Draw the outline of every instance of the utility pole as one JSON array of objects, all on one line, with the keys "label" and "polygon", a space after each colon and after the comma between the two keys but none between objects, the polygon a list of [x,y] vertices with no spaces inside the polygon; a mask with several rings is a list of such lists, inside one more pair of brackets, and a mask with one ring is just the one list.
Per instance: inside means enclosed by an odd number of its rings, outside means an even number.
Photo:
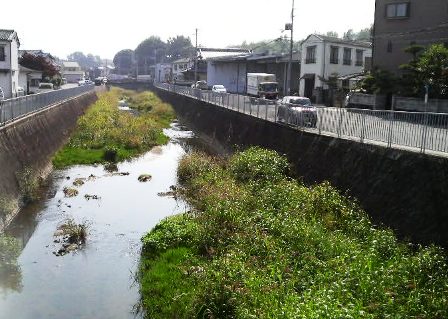
[{"label": "utility pole", "polygon": [[292,70],[293,50],[293,39],[294,19],[294,0],[292,1],[291,20],[291,25],[290,29],[291,33],[290,40],[290,52],[288,68],[288,78],[287,91],[288,95],[291,95],[292,87]]},{"label": "utility pole", "polygon": [[197,65],[198,61],[197,57],[198,53],[198,30],[196,27],[195,38],[195,67],[194,80],[194,84],[196,84],[197,78]]}]

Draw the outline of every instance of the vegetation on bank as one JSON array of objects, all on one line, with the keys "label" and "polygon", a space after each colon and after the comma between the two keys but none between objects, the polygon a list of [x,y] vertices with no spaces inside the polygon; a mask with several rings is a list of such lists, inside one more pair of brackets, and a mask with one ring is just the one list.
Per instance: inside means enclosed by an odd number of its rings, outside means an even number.
[{"label": "vegetation on bank", "polygon": [[[164,144],[169,140],[163,133],[163,128],[167,128],[174,117],[174,112],[169,104],[163,103],[153,92],[144,92],[140,93],[115,88],[101,95],[98,100],[78,121],[76,130],[68,142],[55,156],[53,160],[54,167],[59,168],[77,164],[90,164],[111,161],[121,161],[143,153],[156,145]],[[119,100],[127,100],[130,107],[140,111],[138,116],[129,112],[118,110]]]},{"label": "vegetation on bank", "polygon": [[448,318],[448,272],[446,251],[437,247],[418,247],[400,242],[390,230],[377,228],[354,201],[341,195],[338,191],[326,183],[308,187],[288,177],[288,164],[285,158],[272,151],[253,148],[235,155],[225,162],[200,154],[187,155],[180,163],[178,173],[183,195],[195,209],[190,212],[165,219],[142,239],[143,245],[139,276],[141,293],[141,304],[148,318]]}]

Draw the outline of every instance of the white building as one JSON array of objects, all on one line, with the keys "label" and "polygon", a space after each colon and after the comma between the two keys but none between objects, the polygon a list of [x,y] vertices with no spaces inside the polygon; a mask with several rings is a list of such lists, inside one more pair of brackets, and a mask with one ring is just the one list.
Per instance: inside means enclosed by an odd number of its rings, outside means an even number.
[{"label": "white building", "polygon": [[85,73],[81,68],[77,61],[63,61],[62,63],[61,74],[62,78],[66,79],[67,83],[75,83],[79,81],[80,80],[84,79],[85,75]]},{"label": "white building", "polygon": [[167,63],[159,63],[155,65],[155,71],[154,78],[156,82],[169,82],[171,78],[172,67],[171,64]]},{"label": "white building", "polygon": [[17,96],[17,88],[19,85],[19,75],[18,52],[20,42],[16,32],[13,30],[6,30],[0,29],[0,86],[4,90],[5,98],[9,98]]},{"label": "white building", "polygon": [[18,82],[20,87],[24,88],[26,94],[33,93],[35,93],[42,79],[43,72],[41,71],[30,69],[19,65],[19,82]]},{"label": "white building", "polygon": [[172,71],[173,81],[180,81],[185,80],[184,77],[184,72],[185,72],[190,69],[194,68],[194,59],[186,58],[182,58],[172,62]]},{"label": "white building", "polygon": [[357,74],[364,72],[366,57],[368,61],[372,56],[372,51],[371,44],[367,42],[354,41],[313,34],[303,41],[301,45],[302,53],[299,91],[301,96],[305,96],[311,98],[316,96],[316,89],[326,89],[327,87],[323,79],[327,81],[330,77]]}]

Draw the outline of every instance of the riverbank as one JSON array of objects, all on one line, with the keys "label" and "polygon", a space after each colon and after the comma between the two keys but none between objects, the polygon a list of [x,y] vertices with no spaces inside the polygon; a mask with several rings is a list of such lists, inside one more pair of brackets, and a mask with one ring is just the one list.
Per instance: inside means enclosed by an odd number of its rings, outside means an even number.
[{"label": "riverbank", "polygon": [[144,237],[140,270],[141,303],[149,318],[339,318],[343,317],[362,318],[404,317],[409,318],[448,318],[448,305],[446,299],[448,283],[447,255],[443,249],[436,247],[419,247],[398,241],[392,231],[376,227],[353,200],[345,197],[327,183],[306,187],[301,182],[288,177],[289,166],[286,159],[271,151],[253,148],[224,161],[199,154],[190,154],[181,161],[178,170],[178,177],[183,186],[180,192],[195,209],[190,212],[165,219]]},{"label": "riverbank", "polygon": [[59,150],[66,141],[76,125],[76,121],[85,111],[91,105],[97,100],[96,90],[50,106],[39,111],[20,118],[0,128],[0,185],[0,232],[4,231],[22,208],[35,199],[36,190],[46,179],[51,172],[51,163],[53,155]]},{"label": "riverbank", "polygon": [[[78,121],[76,130],[68,142],[61,150],[57,152],[53,160],[53,164],[57,169],[78,164],[89,164],[122,161],[144,153],[157,145],[167,144],[168,139],[163,133],[163,129],[168,127],[175,116],[171,106],[163,102],[151,92],[136,93],[138,92],[113,88],[110,92],[101,94],[98,100]],[[138,116],[130,112],[124,111],[118,108],[120,101],[124,101],[131,108],[139,112]]]}]

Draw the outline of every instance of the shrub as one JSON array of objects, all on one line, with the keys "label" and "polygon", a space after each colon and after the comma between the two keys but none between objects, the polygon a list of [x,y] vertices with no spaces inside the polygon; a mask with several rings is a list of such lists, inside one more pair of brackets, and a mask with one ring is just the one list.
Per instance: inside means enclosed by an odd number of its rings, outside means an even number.
[{"label": "shrub", "polygon": [[232,175],[237,181],[241,182],[256,181],[254,182],[276,181],[284,178],[289,169],[289,165],[287,160],[284,156],[280,156],[277,152],[256,147],[252,147],[245,151],[238,153],[232,157],[229,163],[229,170]]}]

